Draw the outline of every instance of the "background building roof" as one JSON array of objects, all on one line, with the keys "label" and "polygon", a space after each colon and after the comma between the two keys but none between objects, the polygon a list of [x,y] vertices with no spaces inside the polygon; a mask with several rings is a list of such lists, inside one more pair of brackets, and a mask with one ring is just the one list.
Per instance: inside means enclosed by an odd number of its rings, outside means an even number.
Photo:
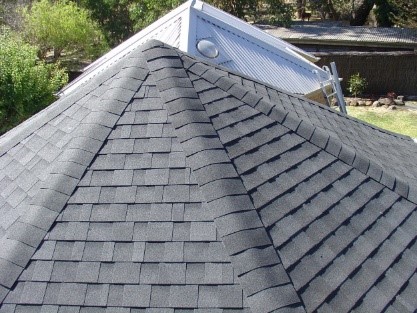
[{"label": "background building roof", "polygon": [[417,147],[410,138],[390,133],[237,73],[198,60],[158,41],[151,41],[133,50],[85,85],[0,138],[1,148],[1,167],[0,312],[147,312],[269,312],[280,309],[293,312],[334,311],[413,311],[417,309],[415,294],[417,279],[417,168],[414,161]]},{"label": "background building roof", "polygon": [[327,23],[319,23],[309,22],[307,23],[297,24],[290,28],[263,26],[259,26],[270,34],[294,44],[318,44],[339,45],[356,46],[379,47],[400,48],[417,49],[417,31],[414,29],[394,28],[372,27],[359,26],[353,27],[334,25]]}]

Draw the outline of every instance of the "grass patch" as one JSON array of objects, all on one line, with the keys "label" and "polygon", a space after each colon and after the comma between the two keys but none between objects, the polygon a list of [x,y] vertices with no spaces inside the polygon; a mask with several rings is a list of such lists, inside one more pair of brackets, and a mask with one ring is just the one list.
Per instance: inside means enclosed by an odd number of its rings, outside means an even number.
[{"label": "grass patch", "polygon": [[359,119],[387,130],[397,133],[409,136],[413,138],[417,138],[417,111],[405,110],[406,109],[390,110],[384,108],[362,107],[347,107],[348,113],[351,116]]}]

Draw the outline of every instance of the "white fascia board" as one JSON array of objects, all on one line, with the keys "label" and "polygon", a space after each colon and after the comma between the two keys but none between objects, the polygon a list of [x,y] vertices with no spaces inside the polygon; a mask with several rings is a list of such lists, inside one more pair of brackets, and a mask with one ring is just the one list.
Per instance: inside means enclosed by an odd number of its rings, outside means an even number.
[{"label": "white fascia board", "polygon": [[239,29],[242,32],[255,38],[258,38],[259,40],[267,43],[275,48],[282,50],[289,50],[295,55],[299,57],[301,55],[302,57],[307,59],[311,62],[316,62],[320,59],[313,55],[287,42],[269,34],[252,25],[251,25],[232,15],[214,7],[206,3],[197,0],[193,8],[201,11],[212,17],[222,21],[227,24]]},{"label": "white fascia board", "polygon": [[183,15],[182,18],[183,19],[182,24],[180,39],[180,44],[178,48],[183,51],[189,53],[191,48],[194,43],[193,38],[195,38],[195,26],[192,26],[195,24],[195,20],[192,15],[193,13],[192,7],[194,6],[195,0],[190,0],[185,3],[188,4],[186,11]]}]

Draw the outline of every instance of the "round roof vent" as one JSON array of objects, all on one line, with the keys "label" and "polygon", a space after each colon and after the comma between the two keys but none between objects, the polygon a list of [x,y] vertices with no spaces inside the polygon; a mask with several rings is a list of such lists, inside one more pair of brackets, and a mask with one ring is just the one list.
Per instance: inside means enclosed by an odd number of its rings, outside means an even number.
[{"label": "round roof vent", "polygon": [[202,39],[197,42],[197,49],[199,53],[208,58],[214,59],[214,58],[218,57],[219,53],[219,51],[216,46],[213,42],[207,39]]}]

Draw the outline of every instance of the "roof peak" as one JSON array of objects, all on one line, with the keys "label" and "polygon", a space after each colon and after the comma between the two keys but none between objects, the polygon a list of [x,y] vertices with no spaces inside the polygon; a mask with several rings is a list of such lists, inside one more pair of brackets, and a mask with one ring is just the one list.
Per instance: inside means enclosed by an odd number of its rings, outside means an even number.
[{"label": "roof peak", "polygon": [[[43,305],[82,307],[167,308],[172,311],[182,308],[223,308],[243,310],[249,306],[255,312],[269,312],[282,308],[310,312],[343,304],[346,310],[375,304],[375,299],[381,300],[384,307],[407,288],[416,267],[410,253],[417,251],[415,222],[417,206],[410,201],[417,195],[417,191],[388,174],[389,166],[378,168],[370,160],[394,160],[398,165],[398,178],[406,170],[414,174],[415,164],[408,167],[403,153],[415,153],[409,140],[394,141],[392,136],[319,107],[312,103],[259,82],[200,61],[158,41],[148,43],[126,55],[109,72],[104,73],[71,97],[57,101],[73,103],[45,125],[32,125],[37,130],[0,157],[4,204],[0,208],[6,225],[0,251],[0,297],[17,313],[21,304],[37,310]],[[387,290],[380,281],[405,260],[411,266],[407,275],[400,275],[388,298],[371,290]],[[366,288],[357,289],[354,280],[366,281]],[[39,268],[48,272],[39,281]],[[97,288],[105,288],[98,299]],[[381,175],[379,182],[371,177]],[[340,132],[341,127],[351,132]]]}]

